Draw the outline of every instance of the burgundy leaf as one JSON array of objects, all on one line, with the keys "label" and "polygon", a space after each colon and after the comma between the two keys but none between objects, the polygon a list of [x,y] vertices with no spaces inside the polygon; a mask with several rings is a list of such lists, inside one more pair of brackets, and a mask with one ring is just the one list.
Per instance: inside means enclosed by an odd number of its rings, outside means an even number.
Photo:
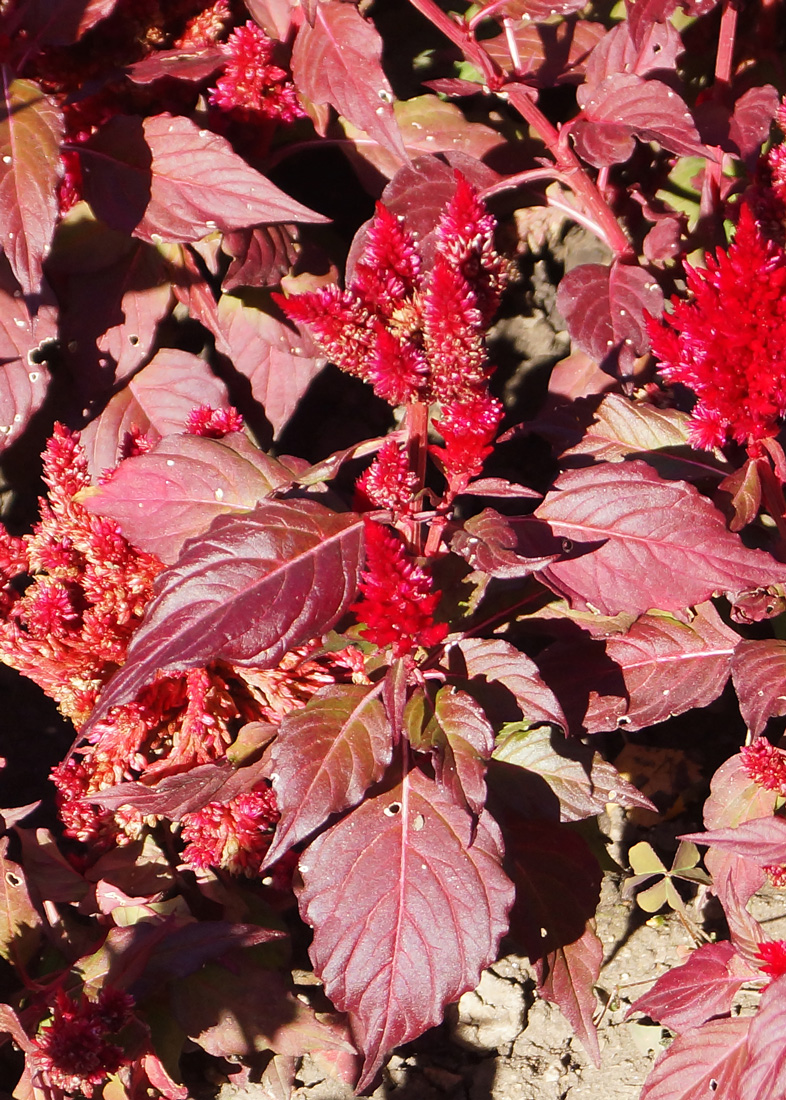
[{"label": "burgundy leaf", "polygon": [[329,220],[293,200],[245,162],[222,137],[198,126],[189,118],[164,114],[145,118],[117,115],[81,148],[86,197],[97,214],[111,226],[147,241],[196,241],[217,230],[224,232],[256,224],[303,221],[320,223]]},{"label": "burgundy leaf", "polygon": [[588,922],[594,916],[599,900],[602,874],[597,861],[582,837],[565,824],[545,821],[520,820],[506,832],[506,864],[516,887],[516,900],[511,913],[511,933],[532,962],[581,938]]},{"label": "burgundy leaf", "polygon": [[517,552],[517,535],[506,518],[492,508],[487,508],[477,515],[470,517],[451,539],[451,549],[466,561],[475,570],[495,578],[508,579],[526,577],[559,559],[561,548],[559,544],[544,547],[544,553],[523,555]]},{"label": "burgundy leaf", "polygon": [[[466,638],[449,647],[446,657],[450,673],[461,680],[467,680],[473,693],[477,695],[478,682],[488,684],[491,690],[483,694],[482,701],[489,719],[494,725],[523,717],[528,724],[547,723],[566,728],[567,723],[558,700],[542,679],[537,665],[510,643],[499,639]],[[499,690],[512,695],[516,709],[511,715],[500,711]]]},{"label": "burgundy leaf", "polygon": [[687,414],[673,409],[659,409],[650,404],[635,402],[619,394],[610,393],[604,396],[598,405],[580,441],[562,452],[562,457],[591,455],[596,461],[615,462],[635,456],[643,457],[663,476],[671,480],[702,480],[710,476],[718,479],[722,474],[722,465],[711,453],[695,451],[688,445]]},{"label": "burgundy leaf", "polygon": [[248,792],[263,778],[268,766],[268,761],[236,769],[226,758],[216,762],[192,767],[186,772],[167,776],[153,786],[137,782],[126,782],[106,788],[86,798],[90,802],[112,810],[128,805],[144,815],[160,815],[177,822],[186,814],[195,812],[211,802],[225,803],[241,794]]},{"label": "burgundy leaf", "polygon": [[548,646],[539,654],[538,661],[543,678],[559,699],[567,718],[567,729],[576,736],[590,732],[588,725],[590,715],[595,731],[615,729],[618,725],[625,725],[630,701],[622,670],[607,650],[607,638],[594,638],[585,630],[572,630],[569,634]]},{"label": "burgundy leaf", "polygon": [[763,143],[768,140],[772,121],[781,100],[775,87],[768,83],[760,86],[750,88],[739,97],[734,106],[734,112],[730,122],[729,137],[734,143],[741,159],[758,158]]},{"label": "burgundy leaf", "polygon": [[609,463],[563,474],[534,514],[548,523],[551,533],[572,543],[574,555],[547,566],[538,575],[554,590],[567,596],[579,608],[591,606],[608,615],[625,611],[638,615],[655,606],[670,612],[703,602],[716,592],[778,583],[783,577],[783,566],[762,551],[747,549],[737,536],[727,531],[721,514],[687,482],[662,480],[646,463],[635,461],[616,464]]},{"label": "burgundy leaf", "polygon": [[603,945],[593,929],[588,927],[579,939],[555,949],[539,966],[540,976],[538,993],[545,999],[557,1004],[587,1050],[595,1065],[600,1067],[600,1052],[594,1017],[597,1007],[594,987],[598,980],[603,959]]},{"label": "burgundy leaf", "polygon": [[[494,732],[483,710],[468,693],[444,686],[437,692],[432,714],[426,705],[421,721],[410,719],[407,724],[410,743],[418,751],[433,751],[436,781],[454,802],[476,816],[480,815],[486,802],[485,772],[494,744]],[[414,695],[410,702],[410,712],[413,703],[424,704],[425,698],[421,695]]]},{"label": "burgundy leaf", "polygon": [[770,718],[786,714],[786,642],[778,639],[759,639],[755,640],[741,640],[734,655],[732,674],[742,716],[749,730],[757,737],[763,732]]},{"label": "burgundy leaf", "polygon": [[[609,35],[600,23],[571,18],[550,24],[523,22],[511,27],[518,52],[517,74],[527,85],[542,88],[550,88],[563,83],[577,84],[582,81],[586,61],[593,56],[594,48]],[[484,41],[484,49],[503,70],[510,69],[511,62],[508,34],[501,33],[493,38]],[[451,94],[449,89],[438,86],[449,82],[429,81],[428,87]],[[476,92],[480,89],[475,85]]]},{"label": "burgundy leaf", "polygon": [[150,936],[150,947],[141,972],[131,985],[130,990],[136,999],[141,999],[155,991],[167,981],[184,977],[197,971],[208,961],[219,957],[236,948],[249,947],[281,939],[286,934],[278,929],[263,928],[256,925],[221,921],[200,920],[161,930],[163,934]]},{"label": "burgundy leaf", "polygon": [[19,287],[6,262],[0,257],[0,452],[23,432],[32,416],[44,401],[50,377],[48,370],[41,359],[45,357],[47,344],[55,341],[57,334],[57,323],[54,311],[43,306],[36,315],[31,314]]},{"label": "burgundy leaf", "polygon": [[[434,95],[422,95],[394,105],[394,115],[406,152],[413,160],[426,154],[452,153],[460,152],[480,161],[494,149],[504,144],[504,139],[498,132],[478,121],[469,121],[457,106]],[[384,177],[391,180],[401,167],[401,158],[381,145],[369,142],[363,131],[344,121],[345,134],[354,142],[350,159],[360,162],[359,171],[362,179],[363,162],[368,162]]]},{"label": "burgundy leaf", "polygon": [[782,977],[772,983],[764,990],[758,1011],[750,1022],[747,1041],[748,1060],[744,1073],[744,1098],[767,1098],[773,1100],[786,1095],[786,1047],[783,1042],[786,1025],[786,980]]},{"label": "burgundy leaf", "polygon": [[[586,64],[585,81],[588,92],[596,89],[607,77],[622,73],[635,73],[638,77],[662,70],[669,72],[676,69],[678,59],[685,50],[680,34],[671,23],[658,21],[649,25],[638,39],[634,38],[630,19],[615,26],[602,37],[593,50]],[[636,0],[637,5],[646,4],[648,0]]]},{"label": "burgundy leaf", "polygon": [[529,771],[546,781],[559,800],[561,821],[575,821],[603,813],[607,804],[611,802],[628,807],[637,807],[655,810],[654,805],[597,753],[577,739],[568,739],[560,732],[546,726],[529,730],[514,725],[507,727],[500,733],[494,753],[494,759]]},{"label": "burgundy leaf", "polygon": [[6,66],[2,64],[3,98],[0,107],[0,244],[25,294],[37,294],[41,286],[43,261],[49,251],[58,215],[56,187],[60,172],[59,163],[60,144],[64,130],[62,113],[56,103],[44,94],[37,84],[28,80],[14,79]]},{"label": "burgundy leaf", "polygon": [[599,362],[612,362],[618,358],[621,370],[630,371],[636,358],[649,348],[645,314],[657,316],[663,311],[663,294],[657,282],[642,268],[615,261],[609,266],[594,263],[579,265],[567,273],[560,282],[557,297],[557,306],[564,317],[573,343]]},{"label": "burgundy leaf", "polygon": [[712,777],[710,794],[704,803],[703,818],[705,828],[713,830],[736,826],[746,821],[769,817],[774,813],[778,797],[777,792],[765,789],[755,782],[744,769],[739,752],[724,762]]},{"label": "burgundy leaf", "polygon": [[148,358],[160,323],[173,307],[173,297],[170,276],[163,257],[158,250],[142,242],[127,240],[119,244],[118,235],[101,226],[87,231],[83,245],[91,259],[85,263],[81,251],[65,252],[61,249],[53,259],[54,273],[62,301],[61,332],[76,383],[87,399],[91,402],[114,382],[128,377]]},{"label": "burgundy leaf", "polygon": [[198,50],[180,49],[160,50],[152,53],[147,57],[127,67],[125,71],[127,77],[135,84],[145,85],[167,77],[198,83],[203,82],[226,63],[226,55],[217,47]]},{"label": "burgundy leaf", "polygon": [[6,34],[23,33],[26,38],[34,40],[37,46],[68,46],[79,40],[86,32],[112,12],[118,0],[57,0],[56,5],[49,0],[23,0],[10,11],[11,23],[3,28]]},{"label": "burgundy leaf", "polygon": [[80,498],[90,512],[117,520],[125,537],[138,548],[155,554],[168,564],[175,562],[186,540],[206,532],[216,517],[228,514],[246,513],[277,489],[291,485],[291,474],[276,461],[257,449],[241,434],[233,433],[221,440],[185,434],[166,436],[148,453],[126,459],[103,485],[86,490]]},{"label": "burgundy leaf", "polygon": [[292,54],[292,76],[300,92],[315,104],[330,104],[342,115],[403,162],[407,157],[393,110],[393,92],[381,65],[382,39],[373,24],[362,16],[353,4],[318,4],[313,25],[305,20],[298,31]]},{"label": "burgundy leaf", "polygon": [[265,501],[246,515],[219,516],[205,536],[188,541],[177,564],[157,577],[156,594],[130,644],[125,664],[108,683],[84,732],[102,718],[110,708],[130,700],[160,672],[189,669],[219,659],[242,666],[275,667],[287,651],[328,630],[347,609],[356,595],[363,549],[362,518],[353,513],[335,514],[311,499],[288,502]]},{"label": "burgundy leaf", "polygon": [[684,964],[674,967],[659,977],[651,989],[633,1003],[628,1013],[639,1012],[652,1018],[677,1033],[699,1026],[715,1016],[726,1016],[730,1014],[734,996],[744,983],[758,976],[742,961],[731,942],[707,943],[693,952]]},{"label": "burgundy leaf", "polygon": [[444,1006],[476,986],[482,969],[494,959],[501,937],[506,931],[513,890],[501,867],[501,838],[495,822],[484,812],[471,843],[473,819],[419,771],[410,772],[398,786],[363,803],[309,846],[299,862],[303,883],[298,902],[303,919],[315,929],[310,956],[334,1006],[350,1014],[354,1035],[366,1058],[359,1089],[370,1083],[387,1052],[442,1020]]},{"label": "burgundy leaf", "polygon": [[[346,1028],[316,1016],[314,1010],[297,997],[282,973],[264,966],[256,960],[233,960],[233,966],[211,965],[174,986],[172,998],[174,1015],[181,1028],[207,1053],[216,1057],[234,1060],[253,1057],[255,1053],[272,1050],[279,1054],[298,1056],[313,1050],[354,1050],[347,1040]],[[254,1085],[254,1095],[260,1100],[267,1100],[268,1094]]]},{"label": "burgundy leaf", "polygon": [[484,477],[473,480],[462,491],[461,495],[472,495],[520,499],[524,498],[535,499],[542,499],[542,494],[518,483],[512,482],[500,477]]},{"label": "burgundy leaf", "polygon": [[297,238],[297,227],[293,225],[273,225],[249,229],[238,230],[224,235],[221,247],[232,259],[222,283],[222,290],[228,291],[240,286],[275,286],[294,264],[298,255]]},{"label": "burgundy leaf", "polygon": [[740,1088],[746,1068],[747,1056],[746,1040],[751,1018],[732,1017],[712,1020],[675,1039],[670,1046],[659,1058],[645,1083],[640,1100],[707,1100],[710,1096],[741,1098]]},{"label": "burgundy leaf", "polygon": [[39,943],[42,921],[30,897],[25,873],[19,864],[7,858],[9,838],[4,836],[0,841],[0,957],[10,962],[26,964],[36,952]]},{"label": "burgundy leaf", "polygon": [[254,19],[265,31],[270,37],[279,41],[285,41],[288,37],[295,16],[299,15],[301,7],[306,13],[309,7],[301,5],[296,7],[288,0],[245,0],[245,6]]},{"label": "burgundy leaf", "polygon": [[314,378],[324,367],[326,360],[321,356],[305,331],[299,332],[255,304],[251,295],[240,297],[224,294],[219,301],[217,315],[218,332],[235,368],[249,379],[254,399],[262,405],[276,437],[281,432]]},{"label": "burgundy leaf", "polygon": [[203,404],[215,409],[227,408],[229,403],[226,385],[212,371],[203,358],[185,351],[165,347],[160,350],[146,366],[131,378],[126,386],[110,400],[104,411],[81,432],[81,442],[87,453],[90,471],[95,481],[104,472],[115,467],[122,457],[122,448],[128,434],[132,432],[145,435],[149,441],[156,443],[164,436],[184,431],[190,412]]},{"label": "burgundy leaf", "polygon": [[[730,530],[738,532],[755,520],[761,507],[762,489],[759,458],[748,458],[739,469],[734,470],[721,481],[718,487],[718,500],[729,516],[729,524]],[[739,622],[744,620],[734,617]]]},{"label": "burgundy leaf", "polygon": [[[701,605],[690,624],[662,614],[650,614],[640,617],[625,635],[613,635],[605,640],[605,654],[621,672],[629,702],[620,707],[618,676],[603,669],[603,663],[592,659],[593,652],[598,653],[598,642],[587,639],[554,644],[547,652],[543,666],[552,670],[551,684],[560,666],[570,670],[575,695],[577,677],[588,703],[582,724],[589,734],[624,725],[627,729],[642,729],[694,708],[706,706],[720,695],[729,677],[732,657],[740,636],[723,623],[711,603]],[[610,708],[604,697],[604,681],[610,682],[612,701]]]},{"label": "burgundy leaf", "polygon": [[675,154],[707,156],[709,151],[702,143],[692,117],[681,97],[660,80],[643,78],[631,72],[619,72],[606,77],[595,89],[580,88],[577,94],[582,113],[570,126],[579,155],[598,168],[622,163],[630,157],[635,147],[634,136],[645,142],[654,141]]},{"label": "burgundy leaf", "polygon": [[346,810],[360,802],[369,787],[381,779],[391,759],[393,739],[390,722],[375,690],[360,685],[346,685],[326,688],[317,693],[305,707],[284,717],[272,748],[270,773],[281,816],[274,838],[265,860],[265,866],[271,865],[293,846],[314,832],[333,814]]},{"label": "burgundy leaf", "polygon": [[786,821],[780,818],[770,817],[746,821],[738,826],[712,830],[703,833],[687,834],[680,839],[691,840],[699,844],[716,846],[734,853],[761,866],[786,864]]},{"label": "burgundy leaf", "polygon": [[552,4],[551,0],[507,0],[504,4],[495,9],[495,15],[500,11],[512,19],[522,19],[528,22],[547,22],[555,15],[567,15],[579,11],[583,6],[579,0],[557,0]]}]

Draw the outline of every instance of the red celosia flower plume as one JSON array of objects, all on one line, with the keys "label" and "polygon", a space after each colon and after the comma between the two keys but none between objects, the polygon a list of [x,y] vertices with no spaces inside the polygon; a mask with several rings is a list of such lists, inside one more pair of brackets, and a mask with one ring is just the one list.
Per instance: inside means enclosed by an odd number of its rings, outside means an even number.
[{"label": "red celosia flower plume", "polygon": [[740,755],[743,768],[749,777],[760,786],[766,789],[776,791],[786,796],[786,752],[777,748],[765,737],[759,737],[749,745],[742,747]]},{"label": "red celosia flower plume", "polygon": [[381,447],[373,463],[357,482],[356,489],[361,507],[368,506],[390,509],[395,518],[400,518],[412,508],[416,476],[410,469],[407,451],[394,439],[388,439]]},{"label": "red celosia flower plume", "polygon": [[758,958],[762,960],[759,968],[773,980],[782,977],[786,972],[786,940],[778,940],[776,941],[766,941],[759,944],[757,954]]},{"label": "red celosia flower plume", "polygon": [[250,21],[234,30],[225,44],[221,48],[228,58],[225,70],[210,93],[210,102],[222,109],[236,111],[247,117],[256,117],[290,122],[306,114],[299,102],[295,88],[285,71],[272,62],[274,43],[256,23]]},{"label": "red celosia flower plume", "polygon": [[448,630],[447,623],[435,623],[433,617],[442,592],[433,590],[431,578],[424,569],[410,560],[401,539],[389,529],[368,520],[365,525],[366,539],[366,567],[359,587],[364,598],[353,605],[352,609],[364,625],[364,637],[382,647],[392,644],[394,657],[406,656],[419,646],[429,648],[443,640]]},{"label": "red celosia flower plume", "polygon": [[661,372],[667,381],[681,383],[694,390],[698,399],[691,418],[691,439],[694,445],[708,450],[731,440],[753,447],[777,432],[779,419],[786,413],[786,252],[773,242],[763,239],[748,205],[742,207],[735,239],[727,250],[718,250],[716,260],[708,256],[706,269],[686,268],[690,300],[672,299],[673,311],[660,322],[651,322],[649,328],[654,353],[661,361]]},{"label": "red celosia flower plume", "polygon": [[440,419],[434,422],[445,442],[444,448],[432,447],[432,451],[439,459],[447,480],[451,497],[461,493],[473,478],[480,474],[485,459],[492,451],[492,444],[503,415],[503,406],[488,393],[459,403],[443,405]]},{"label": "red celosia flower plume", "polygon": [[36,1044],[40,1052],[36,1059],[38,1071],[51,1088],[70,1094],[77,1094],[91,1097],[95,1088],[103,1084],[109,1075],[113,1074],[130,1061],[121,1046],[111,1040],[129,1021],[134,1002],[129,995],[119,990],[107,987],[101,991],[96,1002],[83,997],[79,1005],[61,991],[57,993],[52,1019],[39,1034]]},{"label": "red celosia flower plume", "polygon": [[183,855],[185,862],[198,868],[214,867],[251,876],[258,872],[269,847],[279,815],[274,792],[264,782],[247,793],[239,796],[226,803],[211,802],[198,811],[183,816],[181,836],[188,843]]},{"label": "red celosia flower plume", "polygon": [[273,296],[292,321],[305,325],[330,360],[342,369],[372,384],[377,395],[394,405],[437,400],[445,402],[467,400],[485,393],[490,373],[485,346],[485,331],[496,309],[504,279],[504,263],[493,247],[494,221],[467,180],[458,173],[456,190],[435,228],[435,257],[432,269],[426,273],[414,237],[403,222],[380,203],[369,227],[349,287],[343,291],[333,286],[290,298]]}]

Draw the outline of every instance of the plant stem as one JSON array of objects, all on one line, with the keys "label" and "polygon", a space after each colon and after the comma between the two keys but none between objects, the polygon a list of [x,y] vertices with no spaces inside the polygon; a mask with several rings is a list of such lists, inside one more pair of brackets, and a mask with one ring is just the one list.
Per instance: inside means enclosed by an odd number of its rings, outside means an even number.
[{"label": "plant stem", "polygon": [[[714,100],[720,103],[728,97],[733,69],[733,60],[738,14],[735,3],[725,0],[723,7],[716,58],[712,95]],[[707,162],[701,196],[701,218],[708,218],[717,213],[720,208],[720,190],[723,172],[724,152],[716,146],[717,159]]]},{"label": "plant stem", "polygon": [[[407,405],[406,414],[406,444],[410,468],[417,480],[412,493],[416,496],[421,493],[425,485],[428,437],[428,406],[422,402],[415,402]],[[406,520],[408,541],[416,554],[422,553],[422,524],[412,519]]]}]

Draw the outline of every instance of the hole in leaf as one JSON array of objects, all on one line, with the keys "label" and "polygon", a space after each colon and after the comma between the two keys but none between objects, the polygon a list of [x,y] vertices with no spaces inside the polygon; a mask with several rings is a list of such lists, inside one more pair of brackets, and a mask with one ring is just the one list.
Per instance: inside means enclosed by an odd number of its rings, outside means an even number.
[{"label": "hole in leaf", "polygon": [[387,806],[384,811],[385,815],[390,816],[394,816],[399,814],[402,808],[400,802],[394,802]]},{"label": "hole in leaf", "polygon": [[421,814],[416,814],[413,820],[413,824],[412,826],[414,831],[420,831],[424,828],[425,822],[425,817]]},{"label": "hole in leaf", "polygon": [[709,1082],[709,1088],[711,1092],[717,1091],[718,1086],[718,1081],[712,1078]]},{"label": "hole in leaf", "polygon": [[566,538],[561,539],[562,550],[564,554],[570,553],[573,548],[573,544],[571,539]]}]

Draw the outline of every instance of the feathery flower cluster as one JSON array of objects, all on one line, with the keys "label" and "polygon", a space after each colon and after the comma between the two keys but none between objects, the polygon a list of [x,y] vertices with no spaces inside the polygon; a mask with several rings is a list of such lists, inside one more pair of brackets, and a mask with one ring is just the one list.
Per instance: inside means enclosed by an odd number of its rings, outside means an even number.
[{"label": "feathery flower cluster", "polygon": [[360,507],[373,507],[389,509],[397,520],[409,512],[413,505],[413,494],[417,480],[410,468],[407,452],[395,439],[387,439],[380,449],[372,465],[358,480],[355,488]]},{"label": "feathery flower cluster", "polygon": [[198,811],[183,815],[181,837],[188,843],[182,856],[187,864],[200,869],[214,867],[251,876],[257,874],[270,845],[279,814],[273,790],[264,782],[256,785],[250,792],[238,796],[226,803],[212,802]]},{"label": "feathery flower cluster", "polygon": [[786,972],[786,940],[760,942],[758,946],[757,957],[762,960],[759,968],[773,980],[782,977]]},{"label": "feathery flower cluster", "polygon": [[227,58],[225,70],[210,93],[210,103],[223,109],[237,112],[246,118],[257,117],[290,122],[305,115],[292,82],[285,71],[272,62],[274,43],[257,24],[249,20],[246,24],[235,29],[221,48]]},{"label": "feathery flower cluster", "polygon": [[484,333],[497,307],[504,280],[504,262],[493,246],[494,219],[485,209],[470,183],[458,172],[456,190],[435,227],[435,263],[426,274],[412,232],[382,204],[378,204],[349,288],[342,291],[334,285],[287,299],[276,295],[276,300],[292,321],[305,325],[329,359],[345,371],[371,383],[377,395],[394,405],[417,401],[463,402],[486,392],[490,370],[486,357]]},{"label": "feathery flower cluster", "polygon": [[759,737],[750,744],[742,748],[740,754],[743,768],[748,776],[758,785],[768,790],[776,791],[786,797],[786,752],[777,748],[764,737]]},{"label": "feathery flower cluster", "polygon": [[[40,685],[58,704],[63,714],[79,728],[90,714],[102,685],[124,658],[130,636],[140,622],[162,564],[153,555],[137,551],[123,538],[115,522],[91,514],[73,497],[90,484],[86,458],[76,436],[58,424],[44,454],[44,478],[49,490],[47,499],[40,502],[41,517],[32,534],[20,540],[0,533],[3,595],[0,624],[0,659]],[[33,580],[20,595],[12,582],[25,573]]]},{"label": "feathery flower cluster", "polygon": [[190,434],[212,438],[221,438],[230,433],[242,431],[244,424],[242,415],[232,406],[216,409],[208,405],[201,405],[191,410],[186,421],[186,431]]},{"label": "feathery flower cluster", "polygon": [[759,442],[777,433],[779,420],[786,412],[786,252],[760,233],[749,205],[743,205],[734,241],[727,250],[718,250],[716,260],[708,256],[705,270],[686,267],[690,301],[672,298],[673,312],[660,321],[649,322],[653,351],[661,361],[661,372],[667,381],[682,383],[694,390],[698,399],[690,421],[692,444],[707,450],[731,440],[747,445],[756,454]]},{"label": "feathery flower cluster", "polygon": [[134,1002],[129,995],[119,990],[108,987],[102,990],[96,1002],[83,997],[79,1005],[71,1000],[62,990],[58,991],[51,1020],[40,1033],[36,1043],[40,1052],[36,1059],[38,1071],[52,1088],[91,1097],[95,1088],[105,1082],[108,1075],[113,1074],[130,1061],[121,1047],[107,1037],[117,1034],[129,1021]]},{"label": "feathery flower cluster", "polygon": [[382,647],[392,644],[394,657],[406,656],[419,646],[428,648],[441,642],[447,634],[448,623],[434,623],[434,613],[442,592],[433,590],[431,578],[424,569],[409,559],[402,540],[389,529],[372,521],[365,521],[366,567],[360,583],[360,590],[364,598],[353,605],[352,609],[364,625],[364,637]]},{"label": "feathery flower cluster", "polygon": [[471,480],[480,474],[485,459],[492,451],[492,443],[503,416],[503,408],[500,402],[487,393],[462,402],[442,405],[441,419],[435,421],[435,426],[443,437],[446,446],[431,448],[432,453],[439,459],[447,480],[451,497],[463,492]]},{"label": "feathery flower cluster", "polygon": [[232,22],[232,14],[229,0],[215,0],[217,1],[195,15],[188,21],[182,34],[173,45],[179,48],[198,50],[202,50],[214,45],[223,35],[227,27]]}]

